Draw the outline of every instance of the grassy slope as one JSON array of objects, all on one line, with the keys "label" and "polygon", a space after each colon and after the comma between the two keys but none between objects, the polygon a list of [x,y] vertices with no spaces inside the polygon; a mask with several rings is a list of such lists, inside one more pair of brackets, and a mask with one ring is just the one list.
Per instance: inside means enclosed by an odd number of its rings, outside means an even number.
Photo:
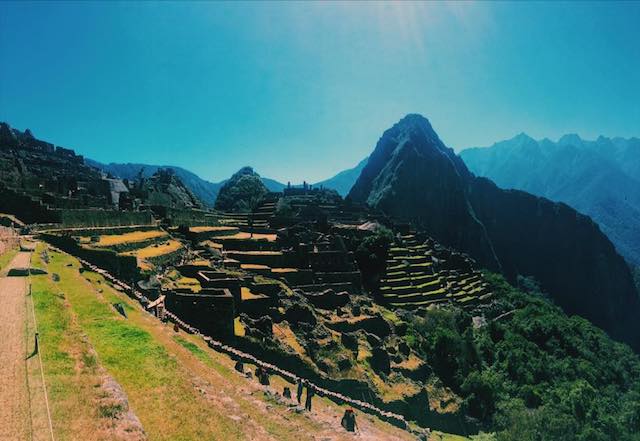
[{"label": "grassy slope", "polygon": [[[90,394],[82,393],[84,383],[75,378],[70,369],[75,362],[65,340],[83,340],[74,336],[73,326],[85,333],[97,354],[97,360],[126,391],[132,409],[141,421],[150,439],[167,440],[216,439],[224,440],[243,439],[276,439],[288,440],[309,439],[325,431],[341,437],[338,417],[343,412],[339,407],[323,399],[317,399],[319,412],[328,409],[334,420],[327,422],[296,413],[265,394],[256,382],[247,380],[233,371],[231,360],[208,349],[201,340],[182,333],[178,335],[139,309],[137,305],[108,286],[103,278],[93,273],[78,274],[78,262],[66,255],[52,253],[48,271],[60,274],[61,281],[52,289],[40,284],[52,284],[46,275],[33,279],[38,288],[35,296],[42,334],[48,348],[59,348],[54,353],[51,349],[45,364],[57,432],[80,426],[90,428],[99,413]],[[408,438],[407,434],[367,416],[362,416],[363,422],[380,433]],[[129,319],[122,318],[110,305],[116,302],[125,303]],[[282,379],[274,378],[273,389],[281,391],[285,384]],[[65,292],[64,300],[54,294],[60,291]],[[72,404],[68,401],[74,397],[78,400]],[[80,360],[84,357],[80,344]],[[72,439],[66,435],[59,439]]]},{"label": "grassy slope", "polygon": [[18,252],[18,248],[13,248],[0,255],[0,271],[2,271],[12,260]]},{"label": "grassy slope", "polygon": [[[32,276],[32,296],[39,328],[41,347],[41,355],[45,371],[51,408],[54,432],[57,440],[70,440],[80,438],[88,440],[105,439],[101,433],[107,421],[101,421],[98,417],[98,406],[93,403],[98,401],[96,386],[99,382],[96,360],[91,351],[90,346],[84,338],[74,315],[65,298],[54,285],[48,275]],[[37,259],[34,253],[34,261]]]}]

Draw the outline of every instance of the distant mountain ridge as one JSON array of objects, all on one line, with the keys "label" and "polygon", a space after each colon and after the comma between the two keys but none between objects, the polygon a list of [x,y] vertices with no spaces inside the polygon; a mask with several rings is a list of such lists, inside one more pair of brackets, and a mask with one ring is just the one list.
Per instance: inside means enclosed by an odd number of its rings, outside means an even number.
[{"label": "distant mountain ridge", "polygon": [[147,178],[151,178],[159,169],[171,169],[180,179],[184,184],[205,206],[212,207],[214,203],[222,183],[214,183],[204,180],[193,173],[180,167],[172,166],[163,166],[133,163],[115,163],[103,164],[90,159],[85,159],[86,163],[118,178],[132,181],[138,178],[139,173],[142,169],[142,177]]},{"label": "distant mountain ridge", "polygon": [[459,154],[474,174],[492,179],[499,187],[518,189],[556,201],[563,202],[592,217],[614,244],[620,253],[632,264],[640,265],[640,138],[625,139],[600,137],[594,141],[585,141],[575,134],[565,135],[556,142],[545,139],[537,141],[523,133],[514,138],[496,143],[490,147],[465,149]]},{"label": "distant mountain ridge", "polygon": [[460,157],[442,143],[426,118],[419,115],[408,115],[383,134],[348,197],[357,202],[364,202],[396,218],[414,222],[439,242],[468,253],[487,269],[503,272],[514,284],[518,275],[535,277],[542,286],[567,313],[581,315],[609,332],[613,337],[629,343],[636,351],[640,350],[640,330],[636,325],[640,312],[640,299],[633,283],[629,267],[611,243],[592,220],[564,204],[554,202],[517,190],[502,190],[487,178],[477,178],[469,171]]},{"label": "distant mountain ridge", "polygon": [[[206,207],[213,207],[219,192],[228,179],[217,182],[210,182],[183,168],[175,166],[164,166],[135,163],[113,163],[105,164],[89,159],[85,159],[86,163],[118,178],[132,180],[137,178],[141,169],[144,177],[149,178],[160,169],[171,169]],[[368,157],[352,168],[339,172],[334,176],[313,185],[336,190],[342,197],[346,196],[359,175],[362,169],[366,164]],[[276,180],[265,177],[260,178],[269,191],[281,192],[287,185]]]},{"label": "distant mountain ridge", "polygon": [[323,186],[323,187],[335,190],[344,198],[349,192],[359,176],[362,170],[367,164],[369,157],[366,157],[358,163],[355,167],[345,170],[326,180],[318,182],[313,186]]},{"label": "distant mountain ridge", "polygon": [[[104,164],[90,159],[86,159],[87,164],[95,167],[118,178],[132,180],[136,179],[142,169],[144,178],[152,177],[159,169],[171,169],[204,205],[211,208],[214,206],[219,192],[222,187],[228,180],[224,180],[216,183],[208,181],[183,168],[175,166],[164,166],[134,163],[114,163]],[[261,178],[266,187],[271,191],[281,191],[286,185],[272,179],[266,178]]]}]

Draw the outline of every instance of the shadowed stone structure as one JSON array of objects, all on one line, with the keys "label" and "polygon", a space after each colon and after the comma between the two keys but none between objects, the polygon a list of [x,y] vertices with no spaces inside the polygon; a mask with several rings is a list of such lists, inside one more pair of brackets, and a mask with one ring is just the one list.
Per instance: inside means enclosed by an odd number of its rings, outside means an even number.
[{"label": "shadowed stone structure", "polygon": [[206,335],[223,340],[231,340],[234,335],[234,328],[235,306],[233,297],[228,289],[207,288],[197,293],[181,289],[166,292],[165,308],[178,316],[187,323],[197,328]]}]

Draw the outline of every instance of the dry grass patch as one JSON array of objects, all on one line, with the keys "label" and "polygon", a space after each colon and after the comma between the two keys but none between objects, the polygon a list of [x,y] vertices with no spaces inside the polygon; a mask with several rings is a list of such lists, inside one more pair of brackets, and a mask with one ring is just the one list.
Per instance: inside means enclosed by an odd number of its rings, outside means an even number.
[{"label": "dry grass patch", "polygon": [[238,227],[218,226],[197,226],[193,227],[190,227],[189,230],[190,232],[197,233],[210,232],[214,231],[218,232],[225,231],[236,231]]},{"label": "dry grass patch", "polygon": [[244,300],[251,300],[264,297],[261,295],[256,294],[252,292],[251,292],[250,288],[246,287],[241,287],[241,299]]},{"label": "dry grass patch", "polygon": [[101,235],[96,245],[101,247],[105,247],[129,243],[143,242],[152,239],[164,237],[168,237],[168,233],[158,230],[153,230],[149,231],[137,231],[116,235]]},{"label": "dry grass patch", "polygon": [[121,254],[126,255],[130,255],[135,256],[139,259],[143,259],[156,257],[167,254],[177,251],[182,248],[182,244],[176,240],[172,239],[160,245],[154,245],[143,248],[136,250],[123,253]]},{"label": "dry grass patch", "polygon": [[202,288],[200,283],[197,279],[193,278],[185,277],[181,277],[174,282],[178,288],[186,288],[196,293],[201,291]]},{"label": "dry grass patch", "polygon": [[277,234],[273,234],[253,233],[253,234],[245,232],[239,232],[233,235],[223,236],[217,236],[212,239],[223,240],[221,239],[228,240],[226,239],[235,240],[257,240],[255,241],[265,240],[270,242],[274,242],[277,238]]},{"label": "dry grass patch", "polygon": [[241,269],[246,270],[270,270],[270,267],[266,265],[256,264],[241,264]]},{"label": "dry grass patch", "polygon": [[298,269],[294,268],[272,268],[271,272],[272,271],[274,273],[289,273],[298,272]]},{"label": "dry grass patch", "polygon": [[313,366],[314,363],[307,353],[303,346],[300,343],[297,337],[286,322],[281,322],[273,325],[273,333],[276,338],[309,364]]},{"label": "dry grass patch", "polygon": [[406,380],[394,382],[389,378],[385,381],[376,375],[372,375],[371,379],[378,390],[383,400],[388,402],[402,399],[405,397],[415,395],[422,389],[414,383]]},{"label": "dry grass patch", "polygon": [[255,250],[251,251],[231,251],[227,252],[230,254],[237,255],[246,255],[250,256],[255,255],[263,255],[276,256],[280,256],[284,254],[280,251],[258,251]]},{"label": "dry grass patch", "polygon": [[246,334],[246,330],[239,317],[234,318],[234,334],[235,336],[244,337]]},{"label": "dry grass patch", "polygon": [[199,242],[198,246],[199,245],[202,247],[212,248],[214,249],[221,250],[223,249],[223,245],[219,243],[218,243],[208,240],[200,242]]}]

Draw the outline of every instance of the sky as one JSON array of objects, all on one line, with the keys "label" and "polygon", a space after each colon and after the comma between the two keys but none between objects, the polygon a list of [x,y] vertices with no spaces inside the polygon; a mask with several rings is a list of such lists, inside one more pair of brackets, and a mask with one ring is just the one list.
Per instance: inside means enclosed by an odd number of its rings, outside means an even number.
[{"label": "sky", "polygon": [[261,174],[284,182],[319,181],[354,165],[371,152],[382,133],[408,112],[426,115],[445,144],[456,149],[488,145],[524,132],[535,138],[557,138],[566,133],[577,133],[587,139],[606,136],[640,137],[640,2],[563,3],[483,2],[419,3],[265,2],[231,3],[217,2],[175,3],[79,2],[0,2],[0,119],[21,130],[30,128],[37,137],[71,149],[100,162],[137,162],[184,167],[211,181],[225,179],[244,165],[251,165]]}]

